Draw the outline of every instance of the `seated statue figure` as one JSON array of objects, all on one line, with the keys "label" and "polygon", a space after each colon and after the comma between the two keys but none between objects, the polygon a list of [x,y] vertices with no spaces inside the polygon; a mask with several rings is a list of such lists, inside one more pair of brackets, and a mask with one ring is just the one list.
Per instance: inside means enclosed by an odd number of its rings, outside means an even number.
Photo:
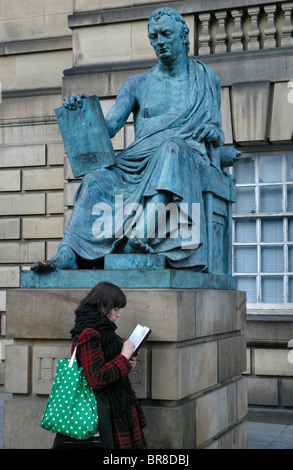
[{"label": "seated statue figure", "polygon": [[[224,138],[221,121],[220,104],[220,81],[213,71],[199,61],[188,58],[189,44],[189,30],[182,16],[172,8],[161,8],[151,13],[148,23],[148,36],[159,62],[147,72],[129,77],[121,87],[114,105],[104,119],[111,139],[122,127],[132,112],[134,117],[135,141],[116,156],[117,162],[112,167],[94,170],[84,176],[74,198],[74,207],[57,252],[51,259],[38,261],[30,268],[37,272],[48,272],[58,269],[76,269],[86,260],[93,264],[110,253],[157,253],[165,255],[169,267],[203,271],[207,269],[207,238],[200,174],[202,166],[213,165],[213,153],[223,146]],[[117,207],[117,199],[122,207],[146,207],[151,204],[164,204],[166,208],[170,204],[198,204],[201,210],[198,222],[200,227],[200,239],[198,244],[184,245],[179,230],[176,236],[172,236],[173,227],[170,220],[166,220],[166,233],[149,236],[147,231],[137,230],[140,212],[136,211],[136,218],[126,210],[121,217],[115,213],[116,221],[120,219],[120,226],[103,237],[96,233],[98,215],[94,208],[100,203],[112,209],[111,218]],[[63,105],[72,109],[82,104],[83,94],[64,99]],[[192,216],[188,211],[187,226],[192,223]],[[147,227],[149,220],[144,218],[143,226]],[[123,229],[128,222],[127,230]]]}]

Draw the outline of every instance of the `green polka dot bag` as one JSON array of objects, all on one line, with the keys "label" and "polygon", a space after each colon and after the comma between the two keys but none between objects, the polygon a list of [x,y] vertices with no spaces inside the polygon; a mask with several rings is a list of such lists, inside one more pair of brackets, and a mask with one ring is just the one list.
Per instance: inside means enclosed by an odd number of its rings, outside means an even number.
[{"label": "green polka dot bag", "polygon": [[88,384],[83,372],[82,367],[78,367],[76,359],[76,347],[71,359],[60,359],[57,364],[56,373],[53,384],[40,425],[43,428],[54,433],[60,433],[70,437],[82,440],[90,438],[97,432],[98,418],[97,404],[93,390]]}]

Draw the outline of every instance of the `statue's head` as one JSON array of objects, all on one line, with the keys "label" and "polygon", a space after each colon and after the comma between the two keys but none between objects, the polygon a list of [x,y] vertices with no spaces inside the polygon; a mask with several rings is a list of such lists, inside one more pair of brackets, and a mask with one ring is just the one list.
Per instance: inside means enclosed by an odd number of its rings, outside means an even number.
[{"label": "statue's head", "polygon": [[184,19],[179,12],[171,8],[167,7],[165,8],[160,8],[156,10],[149,16],[148,21],[148,33],[150,38],[150,28],[151,20],[157,22],[165,16],[173,19],[176,23],[182,42],[185,46],[186,51],[186,55],[188,55],[189,49],[189,29]]}]

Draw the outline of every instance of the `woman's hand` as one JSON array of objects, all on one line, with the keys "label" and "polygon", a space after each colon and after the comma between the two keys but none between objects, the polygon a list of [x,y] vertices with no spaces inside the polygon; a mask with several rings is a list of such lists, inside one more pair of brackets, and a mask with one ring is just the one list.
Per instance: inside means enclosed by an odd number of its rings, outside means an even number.
[{"label": "woman's hand", "polygon": [[134,356],[131,357],[129,361],[131,365],[132,369],[133,370],[136,365],[138,355],[139,357],[139,352],[136,352]]},{"label": "woman's hand", "polygon": [[129,361],[132,357],[133,353],[135,345],[135,344],[129,340],[126,340],[123,344],[122,351],[121,349],[121,354],[124,355]]}]

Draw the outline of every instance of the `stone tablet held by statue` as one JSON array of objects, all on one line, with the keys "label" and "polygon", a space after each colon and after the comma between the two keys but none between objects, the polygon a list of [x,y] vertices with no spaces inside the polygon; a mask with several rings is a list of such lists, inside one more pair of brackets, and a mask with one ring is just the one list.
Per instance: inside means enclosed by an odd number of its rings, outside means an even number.
[{"label": "stone tablet held by statue", "polygon": [[67,110],[64,106],[54,109],[55,113],[74,177],[79,177],[99,168],[110,167],[116,163],[115,155],[111,140],[106,126],[99,100],[97,96],[91,96],[81,99],[82,106],[78,106],[73,110]]}]

